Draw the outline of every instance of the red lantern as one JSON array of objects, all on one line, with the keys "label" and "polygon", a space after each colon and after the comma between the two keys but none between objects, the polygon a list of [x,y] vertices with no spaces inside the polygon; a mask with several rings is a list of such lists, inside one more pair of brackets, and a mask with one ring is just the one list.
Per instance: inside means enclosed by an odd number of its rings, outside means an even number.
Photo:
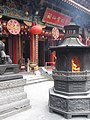
[{"label": "red lantern", "polygon": [[42,32],[42,28],[38,25],[36,25],[32,27],[30,31],[32,34],[41,34]]}]

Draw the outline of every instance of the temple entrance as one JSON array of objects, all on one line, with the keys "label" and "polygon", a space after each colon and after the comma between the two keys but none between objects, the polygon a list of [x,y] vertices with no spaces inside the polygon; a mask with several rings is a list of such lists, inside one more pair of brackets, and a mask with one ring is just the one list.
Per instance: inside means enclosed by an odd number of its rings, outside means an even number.
[{"label": "temple entrance", "polygon": [[45,64],[45,41],[39,41],[38,46],[38,62],[39,66],[44,66]]},{"label": "temple entrance", "polygon": [[25,60],[26,63],[28,58],[30,59],[30,39],[28,35],[23,35],[22,37],[21,35],[22,47],[22,55]]}]

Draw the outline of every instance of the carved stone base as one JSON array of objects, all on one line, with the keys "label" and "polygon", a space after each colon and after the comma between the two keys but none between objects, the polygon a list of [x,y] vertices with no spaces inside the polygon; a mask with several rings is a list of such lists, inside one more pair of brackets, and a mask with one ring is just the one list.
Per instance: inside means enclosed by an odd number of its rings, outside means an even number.
[{"label": "carved stone base", "polygon": [[1,75],[0,78],[0,116],[3,114],[7,113],[11,111],[14,111],[18,109],[18,110],[22,108],[24,108],[30,106],[30,102],[28,98],[27,100],[27,95],[24,91],[24,85],[26,84],[26,80],[24,79],[23,79],[22,75],[16,74],[9,75],[11,74],[7,75]]},{"label": "carved stone base", "polygon": [[64,115],[65,118],[69,119],[73,116],[80,115],[88,116],[86,117],[90,118],[90,94],[84,95],[86,94],[79,96],[81,95],[74,96],[70,95],[72,96],[68,96],[61,94],[55,93],[52,87],[49,92],[49,108],[50,110],[48,111],[55,111],[63,115]]},{"label": "carved stone base", "polygon": [[0,65],[0,75],[7,73],[19,73],[19,68],[18,64],[2,64],[4,65]]}]

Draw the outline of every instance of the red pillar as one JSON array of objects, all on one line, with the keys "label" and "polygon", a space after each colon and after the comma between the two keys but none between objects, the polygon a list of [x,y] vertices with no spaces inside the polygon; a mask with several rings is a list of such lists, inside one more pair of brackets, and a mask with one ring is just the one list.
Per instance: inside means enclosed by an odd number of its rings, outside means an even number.
[{"label": "red pillar", "polygon": [[17,56],[16,49],[16,40],[13,40],[13,63],[16,64],[17,62],[16,57],[17,59],[16,54]]},{"label": "red pillar", "polygon": [[20,59],[22,58],[21,53],[21,43],[20,36],[16,35],[18,36],[14,36],[12,42],[13,40],[12,44],[13,44],[12,48],[13,46],[13,52],[12,50],[13,58],[13,63],[16,64],[18,63],[19,59]]},{"label": "red pillar", "polygon": [[[35,46],[34,45],[35,35],[31,34],[30,43],[30,62],[35,62],[34,59],[34,53],[35,55],[34,48]],[[36,25],[35,24],[35,22],[32,22],[32,26]]]},{"label": "red pillar", "polygon": [[34,62],[34,35],[31,35],[30,44],[30,61],[33,62]]}]

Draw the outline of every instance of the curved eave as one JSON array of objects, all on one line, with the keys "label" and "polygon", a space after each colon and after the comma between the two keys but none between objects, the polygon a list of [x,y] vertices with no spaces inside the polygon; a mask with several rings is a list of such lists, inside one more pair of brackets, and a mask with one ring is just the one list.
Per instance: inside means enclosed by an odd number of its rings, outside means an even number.
[{"label": "curved eave", "polygon": [[64,26],[64,29],[68,28],[66,29],[75,28],[73,29],[77,28],[80,28],[80,26],[79,26],[74,23],[70,23],[69,25]]},{"label": "curved eave", "polygon": [[76,37],[69,37],[65,38],[65,39],[61,45],[59,46],[86,46]]},{"label": "curved eave", "polygon": [[90,46],[70,46],[66,45],[68,46],[51,46],[50,45],[49,50],[54,51],[58,50],[59,49],[78,49],[76,48],[81,49],[90,49]]},{"label": "curved eave", "polygon": [[81,49],[86,48],[90,49],[90,46],[87,46],[82,43],[78,38],[70,37],[72,38],[66,38],[60,45],[56,46],[50,46],[50,48],[49,49],[53,51],[59,49],[64,49],[62,48],[67,49],[73,48],[71,49],[80,48]]}]

